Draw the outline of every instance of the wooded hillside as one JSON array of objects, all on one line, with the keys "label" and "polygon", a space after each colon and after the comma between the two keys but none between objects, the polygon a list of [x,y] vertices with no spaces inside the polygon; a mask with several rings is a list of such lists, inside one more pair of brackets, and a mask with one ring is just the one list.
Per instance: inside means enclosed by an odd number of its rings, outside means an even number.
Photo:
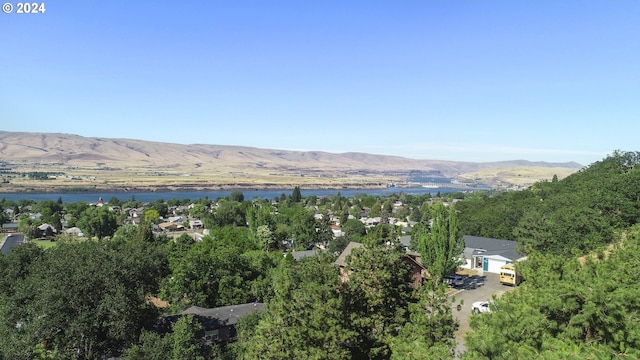
[{"label": "wooded hillside", "polygon": [[561,181],[541,182],[525,191],[480,196],[460,202],[457,207],[460,212],[460,225],[465,233],[518,240],[530,257],[516,265],[526,280],[518,289],[495,301],[495,312],[474,317],[470,325],[475,330],[466,337],[467,353],[464,359],[503,359],[526,358],[561,359],[610,358],[638,358],[640,354],[640,284],[638,252],[640,248],[640,171],[640,152],[616,152],[607,158]]},{"label": "wooded hillside", "polygon": [[460,228],[463,233],[471,235],[516,240],[528,250],[537,250],[547,253],[568,255],[575,251],[582,254],[614,241],[614,230],[621,230],[636,224],[640,219],[640,152],[616,152],[610,156],[560,181],[556,179],[536,183],[527,190],[501,193],[494,196],[486,193],[468,197],[457,205],[460,215]]}]

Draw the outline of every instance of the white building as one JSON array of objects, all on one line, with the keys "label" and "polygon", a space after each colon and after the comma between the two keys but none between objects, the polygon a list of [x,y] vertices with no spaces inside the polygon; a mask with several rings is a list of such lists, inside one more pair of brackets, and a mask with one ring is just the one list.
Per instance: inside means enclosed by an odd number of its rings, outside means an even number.
[{"label": "white building", "polygon": [[500,273],[500,267],[506,264],[525,259],[526,257],[517,251],[517,243],[514,241],[464,235],[465,247],[463,254],[466,262],[460,267],[471,269],[477,269],[492,273]]}]

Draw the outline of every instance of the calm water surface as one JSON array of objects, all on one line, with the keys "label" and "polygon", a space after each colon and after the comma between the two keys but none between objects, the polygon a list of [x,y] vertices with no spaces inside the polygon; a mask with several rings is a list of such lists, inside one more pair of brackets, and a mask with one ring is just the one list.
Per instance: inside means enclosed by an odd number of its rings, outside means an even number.
[{"label": "calm water surface", "polygon": [[[0,198],[13,200],[30,199],[38,201],[43,200],[56,200],[60,198],[66,203],[79,201],[96,202],[101,197],[105,202],[114,197],[121,201],[127,201],[133,199],[143,202],[151,202],[161,199],[165,200],[174,199],[190,199],[195,200],[207,197],[213,200],[228,196],[234,190],[222,190],[220,191],[180,191],[158,192],[102,192],[80,193],[0,193]],[[375,196],[388,196],[395,193],[403,193],[411,195],[419,195],[429,193],[433,195],[439,193],[458,192],[462,189],[452,188],[430,188],[419,187],[415,188],[396,188],[374,189],[331,189],[301,190],[302,196],[309,196],[314,195],[320,197],[334,195],[338,193],[346,197],[352,197],[357,194],[365,194]],[[292,189],[282,189],[278,190],[242,190],[246,200],[263,199],[272,199],[279,196],[283,193],[288,196],[292,193]],[[488,188],[479,188],[475,190],[485,190]]]}]

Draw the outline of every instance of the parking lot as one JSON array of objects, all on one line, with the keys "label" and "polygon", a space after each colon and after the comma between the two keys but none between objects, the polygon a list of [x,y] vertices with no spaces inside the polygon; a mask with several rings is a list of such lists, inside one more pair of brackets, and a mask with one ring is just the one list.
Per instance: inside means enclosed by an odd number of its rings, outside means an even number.
[{"label": "parking lot", "polygon": [[[456,298],[452,305],[453,309],[453,314],[459,321],[460,326],[456,336],[457,345],[455,354],[459,354],[465,351],[464,340],[464,335],[469,329],[469,318],[472,312],[471,309],[473,302],[492,299],[492,295],[500,296],[506,292],[514,288],[500,284],[498,274],[488,273],[479,273],[475,275],[466,277],[463,286],[456,288],[452,288],[450,295]],[[457,306],[463,301],[459,311]]]}]

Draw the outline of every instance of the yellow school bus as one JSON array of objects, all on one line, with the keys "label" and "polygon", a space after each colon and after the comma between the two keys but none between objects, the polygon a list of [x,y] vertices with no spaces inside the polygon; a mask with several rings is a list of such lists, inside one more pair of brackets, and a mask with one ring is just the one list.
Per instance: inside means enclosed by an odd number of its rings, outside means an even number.
[{"label": "yellow school bus", "polygon": [[516,272],[514,264],[506,264],[501,267],[500,274],[500,283],[515,286],[519,285],[523,278]]}]

